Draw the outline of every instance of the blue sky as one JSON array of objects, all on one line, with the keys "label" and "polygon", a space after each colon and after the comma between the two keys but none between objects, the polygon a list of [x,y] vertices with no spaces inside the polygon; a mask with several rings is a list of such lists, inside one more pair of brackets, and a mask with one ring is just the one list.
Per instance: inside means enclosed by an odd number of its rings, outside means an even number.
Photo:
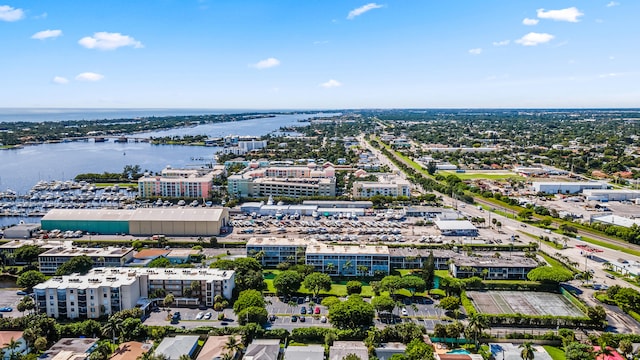
[{"label": "blue sky", "polygon": [[640,21],[640,0],[547,1],[509,0],[394,0],[373,2],[345,0],[167,0],[57,1],[0,0],[0,107],[187,108],[254,109],[279,109],[493,107],[640,107]]}]

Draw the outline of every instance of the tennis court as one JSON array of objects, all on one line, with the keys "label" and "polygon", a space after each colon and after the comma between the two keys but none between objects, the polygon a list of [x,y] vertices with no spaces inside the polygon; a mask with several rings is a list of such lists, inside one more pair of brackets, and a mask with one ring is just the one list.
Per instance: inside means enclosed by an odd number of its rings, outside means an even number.
[{"label": "tennis court", "polygon": [[495,314],[513,314],[518,313],[528,315],[543,315],[580,317],[585,315],[580,310],[561,294],[544,292],[512,291],[467,291],[467,296],[472,302],[475,307],[480,313]]}]

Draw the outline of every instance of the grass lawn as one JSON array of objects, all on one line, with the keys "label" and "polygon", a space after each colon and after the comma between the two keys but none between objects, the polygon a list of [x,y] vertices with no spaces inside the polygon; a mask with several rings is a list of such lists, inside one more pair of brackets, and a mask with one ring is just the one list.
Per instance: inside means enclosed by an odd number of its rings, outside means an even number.
[{"label": "grass lawn", "polygon": [[543,345],[543,347],[549,354],[553,360],[566,360],[565,353],[562,349],[553,346],[547,345]]}]

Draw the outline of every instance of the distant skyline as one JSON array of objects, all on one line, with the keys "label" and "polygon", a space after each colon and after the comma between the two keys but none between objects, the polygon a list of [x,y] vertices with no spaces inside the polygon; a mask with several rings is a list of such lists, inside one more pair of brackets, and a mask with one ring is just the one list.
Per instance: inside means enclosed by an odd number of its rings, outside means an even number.
[{"label": "distant skyline", "polygon": [[190,108],[213,109],[328,109],[357,108],[640,108],[640,49],[638,45],[640,1],[556,1],[454,0],[448,1],[408,0],[379,1],[325,0],[234,1],[230,0],[83,1],[0,0],[0,108]]}]

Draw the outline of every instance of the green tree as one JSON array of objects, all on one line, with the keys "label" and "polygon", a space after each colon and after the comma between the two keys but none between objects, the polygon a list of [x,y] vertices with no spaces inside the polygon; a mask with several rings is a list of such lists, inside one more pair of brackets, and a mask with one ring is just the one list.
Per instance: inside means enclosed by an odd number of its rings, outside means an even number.
[{"label": "green tree", "polygon": [[590,345],[584,344],[577,342],[570,342],[565,348],[565,354],[566,360],[594,360],[595,358],[594,354]]},{"label": "green tree", "polygon": [[620,352],[626,359],[633,351],[633,345],[630,339],[623,339],[619,341],[618,348]]},{"label": "green tree", "polygon": [[478,336],[482,334],[482,331],[489,328],[489,323],[487,319],[482,314],[475,313],[470,316],[466,329],[465,327],[465,334],[469,337],[474,339],[474,344],[478,345]]},{"label": "green tree", "polygon": [[521,359],[526,360],[534,360],[535,356],[535,352],[537,351],[533,346],[533,342],[525,342],[518,346],[521,349],[520,354]]},{"label": "green tree", "polygon": [[23,313],[26,311],[35,309],[35,302],[32,297],[28,296],[24,296],[17,305],[17,310]]},{"label": "green tree", "polygon": [[9,351],[9,359],[12,360],[16,360],[20,357],[16,350],[20,347],[20,342],[11,337],[10,341],[2,345]]},{"label": "green tree", "polygon": [[287,270],[282,272],[275,277],[273,284],[278,294],[279,295],[288,296],[294,293],[299,290],[302,283],[303,279],[301,274],[295,271],[291,270]]},{"label": "green tree", "polygon": [[374,316],[374,309],[372,305],[366,302],[360,297],[355,295],[344,301],[333,305],[329,313],[329,319],[334,326],[339,329],[356,329],[365,328],[371,326]]},{"label": "green tree", "polygon": [[435,271],[435,259],[432,251],[431,250],[428,256],[423,262],[423,265],[421,271],[421,277],[425,282],[428,289],[430,289],[433,287],[433,283]]},{"label": "green tree", "polygon": [[156,258],[149,262],[148,267],[153,268],[164,268],[171,267],[171,263],[170,260],[165,257],[161,256],[161,257]]},{"label": "green tree", "polygon": [[421,278],[417,276],[406,276],[401,278],[401,284],[402,288],[407,289],[411,294],[412,298],[414,297],[416,292],[422,292],[426,290],[426,282]]},{"label": "green tree", "polygon": [[433,348],[425,343],[422,339],[414,339],[407,345],[406,352],[406,357],[410,360],[430,360],[434,359]]},{"label": "green tree", "polygon": [[402,281],[401,277],[393,275],[390,275],[385,277],[381,280],[380,285],[381,290],[386,291],[388,291],[391,297],[395,297],[395,293],[403,287],[402,285]]},{"label": "green tree", "polygon": [[332,306],[340,302],[340,299],[335,296],[329,296],[322,299],[321,304],[321,305],[326,307],[330,310]]},{"label": "green tree", "polygon": [[234,312],[238,315],[242,311],[248,308],[252,307],[265,308],[265,302],[263,296],[261,292],[257,290],[244,290],[239,294],[238,298],[233,305]]},{"label": "green tree", "polygon": [[39,337],[35,340],[34,345],[35,349],[39,352],[41,352],[47,349],[47,339],[43,337]]},{"label": "green tree", "polygon": [[122,324],[124,320],[118,316],[111,315],[104,324],[101,329],[103,336],[111,336],[114,343],[115,343],[123,330]]},{"label": "green tree", "polygon": [[263,307],[252,306],[244,309],[237,313],[237,318],[240,325],[245,325],[248,323],[264,324],[267,322],[268,314],[267,310]]},{"label": "green tree", "polygon": [[347,282],[346,287],[347,292],[349,295],[354,294],[360,294],[362,291],[362,283],[359,281],[353,280]]},{"label": "green tree", "polygon": [[348,354],[341,359],[343,360],[363,360],[360,357],[353,353],[350,353]]},{"label": "green tree", "polygon": [[541,266],[532,270],[527,274],[527,278],[532,281],[549,282],[553,283],[557,283],[567,281],[573,279],[573,274],[568,270],[562,268],[558,268],[547,266]]},{"label": "green tree", "polygon": [[397,304],[395,300],[393,300],[390,296],[386,295],[375,296],[371,301],[371,303],[376,311],[379,313],[384,312],[392,313],[395,308]]},{"label": "green tree", "polygon": [[34,270],[30,270],[25,272],[18,276],[16,283],[19,287],[30,289],[34,286],[43,282],[46,281],[46,277],[40,271]]},{"label": "green tree", "polygon": [[55,274],[56,276],[69,275],[73,273],[77,273],[84,274],[88,272],[93,266],[93,260],[89,257],[85,255],[82,255],[73,257],[64,263],[57,269]]},{"label": "green tree", "polygon": [[331,279],[329,275],[317,272],[315,272],[308,275],[304,278],[303,284],[305,288],[313,292],[314,297],[317,297],[321,290],[330,291],[332,283]]},{"label": "green tree", "polygon": [[235,335],[229,335],[224,347],[225,350],[232,355],[236,354],[240,352],[244,349],[244,345],[239,341],[238,340]]},{"label": "green tree", "polygon": [[440,300],[439,307],[446,311],[453,311],[459,309],[461,303],[459,298],[454,296],[450,296],[443,298]]},{"label": "green tree", "polygon": [[15,256],[15,260],[19,262],[28,263],[32,263],[38,261],[38,255],[45,250],[36,245],[25,245],[15,250],[14,254]]}]

